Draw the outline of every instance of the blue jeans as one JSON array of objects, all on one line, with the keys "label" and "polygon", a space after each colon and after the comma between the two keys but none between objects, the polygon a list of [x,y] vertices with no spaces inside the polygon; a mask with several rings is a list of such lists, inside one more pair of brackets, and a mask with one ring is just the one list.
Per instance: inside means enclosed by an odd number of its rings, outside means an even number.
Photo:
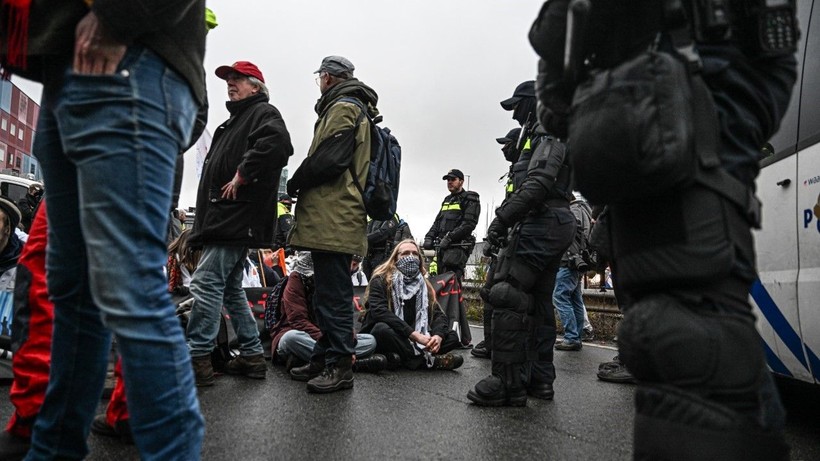
[{"label": "blue jeans", "polygon": [[204,427],[195,390],[192,369],[182,330],[174,311],[163,270],[167,257],[166,236],[175,162],[180,151],[188,144],[197,107],[189,86],[154,53],[139,46],[131,46],[114,75],[96,76],[75,75],[67,68],[61,84],[46,83],[33,151],[43,168],[49,199],[48,214],[47,282],[54,309],[53,339],[49,385],[33,431],[32,447],[26,459],[83,458],[88,454],[86,439],[101,396],[113,332],[122,358],[131,427],[142,459],[199,460]]},{"label": "blue jeans", "polygon": [[198,266],[192,277],[190,289],[194,302],[187,330],[190,352],[192,357],[209,356],[214,348],[219,329],[221,310],[223,305],[230,316],[232,324],[236,332],[241,356],[261,355],[263,351],[258,329],[242,285],[244,263],[247,257],[248,248],[205,245]]},{"label": "blue jeans", "polygon": [[[276,352],[281,359],[286,360],[289,355],[294,355],[301,360],[305,362],[309,362],[316,342],[308,333],[298,330],[290,330],[281,337]],[[366,358],[374,352],[376,348],[376,340],[371,334],[357,334],[356,339],[355,354],[358,359]]]},{"label": "blue jeans", "polygon": [[581,333],[584,323],[584,312],[585,312],[580,281],[581,275],[578,271],[572,270],[567,267],[561,267],[557,273],[555,287],[553,294],[553,303],[561,319],[564,329],[564,340],[573,343],[581,343]]}]

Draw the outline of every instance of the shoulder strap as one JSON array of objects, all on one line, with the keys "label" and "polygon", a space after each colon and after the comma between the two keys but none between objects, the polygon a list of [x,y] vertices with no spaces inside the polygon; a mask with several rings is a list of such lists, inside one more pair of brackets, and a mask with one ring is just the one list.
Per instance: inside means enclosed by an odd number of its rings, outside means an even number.
[{"label": "shoulder strap", "polygon": [[701,73],[702,61],[694,46],[690,21],[687,19],[681,2],[677,0],[664,0],[664,16],[665,28],[677,52],[686,62],[692,85],[695,146],[698,155],[699,169],[696,181],[724,196],[743,210],[749,223],[756,228],[760,228],[761,204],[752,190],[736,178],[730,175],[722,168],[718,153],[720,147],[719,130],[719,122],[714,101]]},{"label": "shoulder strap", "polygon": [[[370,120],[369,116],[367,113],[367,109],[363,103],[359,99],[351,97],[346,97],[339,99],[339,102],[349,102],[357,105],[360,109],[360,113],[354,126],[354,130],[360,126],[362,119],[366,117]],[[351,175],[354,184],[360,194],[364,197],[364,191],[362,185],[360,184],[354,169],[354,165],[352,161],[351,162],[348,169]],[[355,139],[355,132],[354,137]]]}]

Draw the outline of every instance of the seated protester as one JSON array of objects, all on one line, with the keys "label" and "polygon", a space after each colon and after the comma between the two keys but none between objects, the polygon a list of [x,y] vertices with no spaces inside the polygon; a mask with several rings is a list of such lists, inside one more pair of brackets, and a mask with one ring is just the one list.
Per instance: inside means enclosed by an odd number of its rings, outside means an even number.
[{"label": "seated protester", "polygon": [[362,265],[362,270],[368,279],[372,276],[373,270],[388,259],[393,249],[397,243],[407,239],[413,239],[413,237],[408,224],[396,214],[388,221],[369,220],[366,228],[368,241],[367,252]]},{"label": "seated protester", "polygon": [[363,258],[358,255],[354,255],[351,265],[351,269],[350,269],[352,281],[354,287],[359,286],[368,286],[368,278],[363,271]]},{"label": "seated protester", "polygon": [[458,335],[449,328],[449,320],[436,301],[434,289],[426,279],[418,245],[412,240],[404,240],[395,247],[387,261],[375,269],[368,288],[365,317],[361,331],[370,333],[377,339],[376,351],[391,357],[397,354],[403,366],[410,369],[426,368],[453,370],[463,365],[463,357],[448,352],[461,347]]},{"label": "seated protester", "polygon": [[260,267],[250,259],[249,253],[244,262],[244,267],[242,283],[242,288],[255,288],[263,286]]},{"label": "seated protester", "polygon": [[268,249],[249,250],[249,259],[257,268],[262,288],[263,287],[273,287],[282,277],[272,268],[273,262],[273,250]]},{"label": "seated protester", "polygon": [[169,246],[168,251],[169,255],[167,265],[169,285],[169,292],[175,297],[187,297],[189,294],[189,288],[192,276],[199,262],[201,254],[201,250],[195,250],[190,247],[188,241],[191,230],[186,228]]},{"label": "seated protester", "polygon": [[[271,330],[273,361],[285,362],[288,370],[309,363],[315,343],[322,337],[322,332],[315,322],[316,317],[313,309],[312,300],[314,292],[313,264],[310,252],[299,251],[292,270],[289,274],[282,295],[279,317]],[[380,354],[373,354],[376,347],[375,337],[368,334],[356,334],[355,359],[353,366],[354,372],[378,372],[384,369],[388,363],[386,357]],[[294,379],[299,379],[291,374]]]}]

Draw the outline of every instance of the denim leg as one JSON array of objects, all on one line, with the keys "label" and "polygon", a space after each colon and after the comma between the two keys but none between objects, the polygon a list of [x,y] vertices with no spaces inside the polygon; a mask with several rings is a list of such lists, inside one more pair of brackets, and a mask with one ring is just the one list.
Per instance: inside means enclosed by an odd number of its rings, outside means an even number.
[{"label": "denim leg", "polygon": [[331,365],[343,357],[351,356],[355,353],[354,346],[354,309],[352,305],[353,291],[352,281],[349,272],[350,262],[353,255],[313,251],[312,256],[314,263],[315,291],[313,300],[317,323],[323,334],[322,338],[316,343],[313,352],[313,357],[319,362],[323,356],[326,364]]},{"label": "denim leg", "polygon": [[374,352],[376,348],[376,340],[374,336],[369,334],[360,333],[356,335],[356,340],[355,353],[358,358],[366,358]]},{"label": "denim leg", "polygon": [[263,350],[259,335],[259,331],[242,284],[244,269],[244,263],[247,253],[247,248],[241,248],[241,254],[239,260],[227,278],[223,298],[223,304],[231,318],[231,322],[236,333],[239,344],[240,355],[246,356],[263,354]]},{"label": "denim leg", "polygon": [[579,342],[581,337],[585,323],[585,313],[586,311],[583,300],[581,278],[581,273],[575,270],[571,271],[575,281],[575,285],[571,295],[572,308],[574,317],[577,334]]},{"label": "denim leg", "polygon": [[282,359],[286,359],[290,355],[294,355],[299,359],[305,362],[310,361],[311,357],[316,341],[306,332],[298,330],[290,330],[281,337],[277,349],[277,353]]},{"label": "denim leg", "polygon": [[564,340],[571,342],[580,342],[580,335],[573,302],[574,292],[577,287],[576,278],[573,271],[566,267],[561,267],[558,271],[556,278],[555,287],[553,294],[553,303],[558,313],[564,327]]},{"label": "denim leg", "polygon": [[210,245],[205,245],[197,268],[192,276],[190,291],[194,301],[187,329],[188,344],[191,356],[196,357],[210,355],[214,347],[214,341],[218,334],[221,312],[224,303],[223,299],[229,282],[235,274],[237,268],[241,269],[245,256],[245,249],[238,247],[229,247]]},{"label": "denim leg", "polygon": [[46,87],[34,149],[49,185],[49,246],[47,252],[48,283],[55,310],[50,384],[35,427],[28,459],[84,457],[88,452],[85,441],[101,393],[110,342],[110,331],[116,336],[123,363],[132,430],[142,459],[199,459],[204,426],[194,388],[192,370],[179,323],[174,314],[163,271],[166,258],[165,235],[176,156],[189,139],[196,107],[187,83],[153,53],[135,45],[126,54],[116,75],[80,76],[67,72],[61,88]]},{"label": "denim leg", "polygon": [[43,168],[45,180],[49,185],[48,214],[47,280],[51,299],[54,304],[54,323],[52,333],[51,362],[47,391],[33,430],[30,456],[41,458],[61,456],[80,459],[88,454],[86,439],[102,390],[110,345],[110,332],[104,328],[99,311],[93,302],[88,281],[88,265],[80,221],[79,193],[76,168],[63,153],[59,132],[53,110],[54,101],[44,99],[40,112],[34,150]]}]

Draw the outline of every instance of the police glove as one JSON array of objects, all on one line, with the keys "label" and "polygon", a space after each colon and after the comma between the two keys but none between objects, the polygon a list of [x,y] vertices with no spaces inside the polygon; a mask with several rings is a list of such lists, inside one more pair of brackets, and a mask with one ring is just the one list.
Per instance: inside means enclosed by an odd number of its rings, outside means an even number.
[{"label": "police glove", "polygon": [[446,235],[440,240],[439,245],[439,249],[444,250],[450,247],[451,243],[451,238],[448,233],[448,235]]},{"label": "police glove", "polygon": [[423,249],[427,250],[431,250],[434,249],[434,245],[432,239],[425,239],[423,243]]},{"label": "police glove", "polygon": [[504,246],[506,242],[508,228],[497,216],[491,223],[487,231],[487,239],[491,245],[499,248]]}]

